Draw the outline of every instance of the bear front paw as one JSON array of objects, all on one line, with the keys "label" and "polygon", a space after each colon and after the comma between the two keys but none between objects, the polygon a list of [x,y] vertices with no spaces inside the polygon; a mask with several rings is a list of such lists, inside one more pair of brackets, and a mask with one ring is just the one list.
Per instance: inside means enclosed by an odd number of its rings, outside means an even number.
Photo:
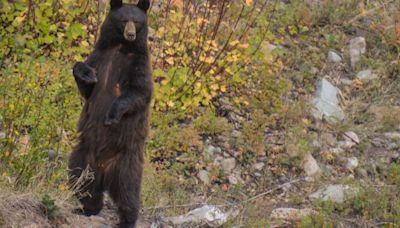
[{"label": "bear front paw", "polygon": [[78,62],[74,65],[73,70],[73,75],[77,78],[86,83],[91,84],[97,83],[97,79],[95,71],[93,68],[82,62]]}]

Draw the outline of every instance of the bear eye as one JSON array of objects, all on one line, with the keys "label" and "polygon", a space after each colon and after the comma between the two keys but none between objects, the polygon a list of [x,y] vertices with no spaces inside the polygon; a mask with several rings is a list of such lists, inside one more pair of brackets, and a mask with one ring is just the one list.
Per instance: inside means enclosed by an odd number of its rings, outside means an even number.
[{"label": "bear eye", "polygon": [[126,23],[130,20],[125,19],[123,19],[122,22]]}]

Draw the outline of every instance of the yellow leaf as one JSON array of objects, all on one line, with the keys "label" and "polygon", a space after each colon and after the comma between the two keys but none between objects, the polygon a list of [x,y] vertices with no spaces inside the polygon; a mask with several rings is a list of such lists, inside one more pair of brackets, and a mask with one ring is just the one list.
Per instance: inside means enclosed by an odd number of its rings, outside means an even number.
[{"label": "yellow leaf", "polygon": [[226,85],[222,85],[220,89],[222,93],[223,92],[226,92]]},{"label": "yellow leaf", "polygon": [[174,63],[174,59],[171,57],[170,57],[166,59],[166,62],[171,65],[175,64]]},{"label": "yellow leaf", "polygon": [[211,89],[215,91],[219,89],[219,86],[216,84],[214,84],[210,86]]},{"label": "yellow leaf", "polygon": [[88,47],[89,45],[89,43],[85,40],[81,42],[82,46],[84,47]]},{"label": "yellow leaf", "polygon": [[84,61],[83,57],[82,56],[78,54],[79,55],[75,55],[74,58],[74,60],[80,62]]},{"label": "yellow leaf", "polygon": [[66,188],[67,189],[65,184],[61,184],[59,187],[60,191],[64,192],[65,190],[66,192]]},{"label": "yellow leaf", "polygon": [[167,104],[168,107],[174,107],[175,105],[176,104],[172,101],[168,101]]},{"label": "yellow leaf", "polygon": [[235,41],[232,41],[228,44],[231,46],[235,46],[240,43],[238,40],[233,40]]}]

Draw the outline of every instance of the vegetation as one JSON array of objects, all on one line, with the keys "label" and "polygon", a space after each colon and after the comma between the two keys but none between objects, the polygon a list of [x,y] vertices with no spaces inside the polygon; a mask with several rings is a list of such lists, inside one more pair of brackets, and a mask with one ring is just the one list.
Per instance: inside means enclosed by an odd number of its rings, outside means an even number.
[{"label": "vegetation", "polygon": [[[292,1],[286,4],[280,1],[224,0],[182,1],[176,0],[154,1],[149,16],[151,29],[149,39],[152,59],[155,94],[152,104],[151,131],[146,147],[146,162],[141,202],[146,216],[152,217],[182,214],[202,203],[239,207],[241,213],[226,224],[248,227],[262,227],[279,224],[283,226],[291,224],[297,227],[330,227],[338,225],[356,226],[361,223],[367,226],[386,225],[393,228],[400,224],[400,168],[397,157],[389,157],[400,149],[399,138],[385,138],[385,134],[399,131],[400,121],[399,117],[400,81],[400,25],[396,16],[400,10],[396,1],[326,1],[318,3],[311,1]],[[0,1],[0,95],[0,188],[10,192],[33,192],[51,220],[63,213],[62,206],[66,203],[75,205],[66,186],[68,156],[77,140],[76,126],[83,105],[70,70],[75,62],[84,60],[93,47],[102,22],[108,10],[108,1],[30,0]],[[342,92],[347,118],[336,125],[321,123],[310,116],[311,105],[308,99],[314,94],[316,81],[325,77],[337,82]],[[331,202],[312,202],[305,196],[328,183],[340,183],[350,185],[358,189],[357,194],[342,204]],[[317,213],[295,221],[279,221],[269,219],[269,211],[283,203],[314,209]],[[367,41],[368,51],[354,68],[348,67],[347,41],[356,36],[363,36]],[[362,140],[358,145],[340,154],[335,154],[327,141],[339,141],[348,130],[356,132]],[[318,181],[304,182],[303,159],[306,154],[312,154],[321,166],[324,172]],[[356,79],[354,74],[365,69],[374,69],[379,75],[378,79],[366,82]],[[342,64],[332,66],[327,63],[326,57],[329,50],[344,52]],[[357,156],[360,164],[355,170],[347,170],[343,159]],[[235,158],[235,167],[230,170],[223,165],[225,158]],[[0,226],[8,221],[2,213],[2,192],[0,189]],[[202,182],[198,176],[200,171],[208,171],[209,183]],[[350,76],[351,85],[339,85],[341,76]],[[283,185],[294,180],[289,191]],[[315,148],[315,141],[322,142],[321,147]],[[266,192],[262,197],[251,199]],[[261,169],[255,167],[262,163]]]}]

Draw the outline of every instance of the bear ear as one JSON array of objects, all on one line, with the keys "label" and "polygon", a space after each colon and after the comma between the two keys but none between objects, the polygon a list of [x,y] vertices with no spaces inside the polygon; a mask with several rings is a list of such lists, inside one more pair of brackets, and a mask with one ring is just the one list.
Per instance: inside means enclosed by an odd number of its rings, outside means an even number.
[{"label": "bear ear", "polygon": [[137,6],[139,8],[145,11],[146,12],[150,7],[150,0],[139,0]]},{"label": "bear ear", "polygon": [[110,1],[111,9],[111,10],[116,9],[122,7],[123,3],[123,1],[121,0],[112,0]]}]

